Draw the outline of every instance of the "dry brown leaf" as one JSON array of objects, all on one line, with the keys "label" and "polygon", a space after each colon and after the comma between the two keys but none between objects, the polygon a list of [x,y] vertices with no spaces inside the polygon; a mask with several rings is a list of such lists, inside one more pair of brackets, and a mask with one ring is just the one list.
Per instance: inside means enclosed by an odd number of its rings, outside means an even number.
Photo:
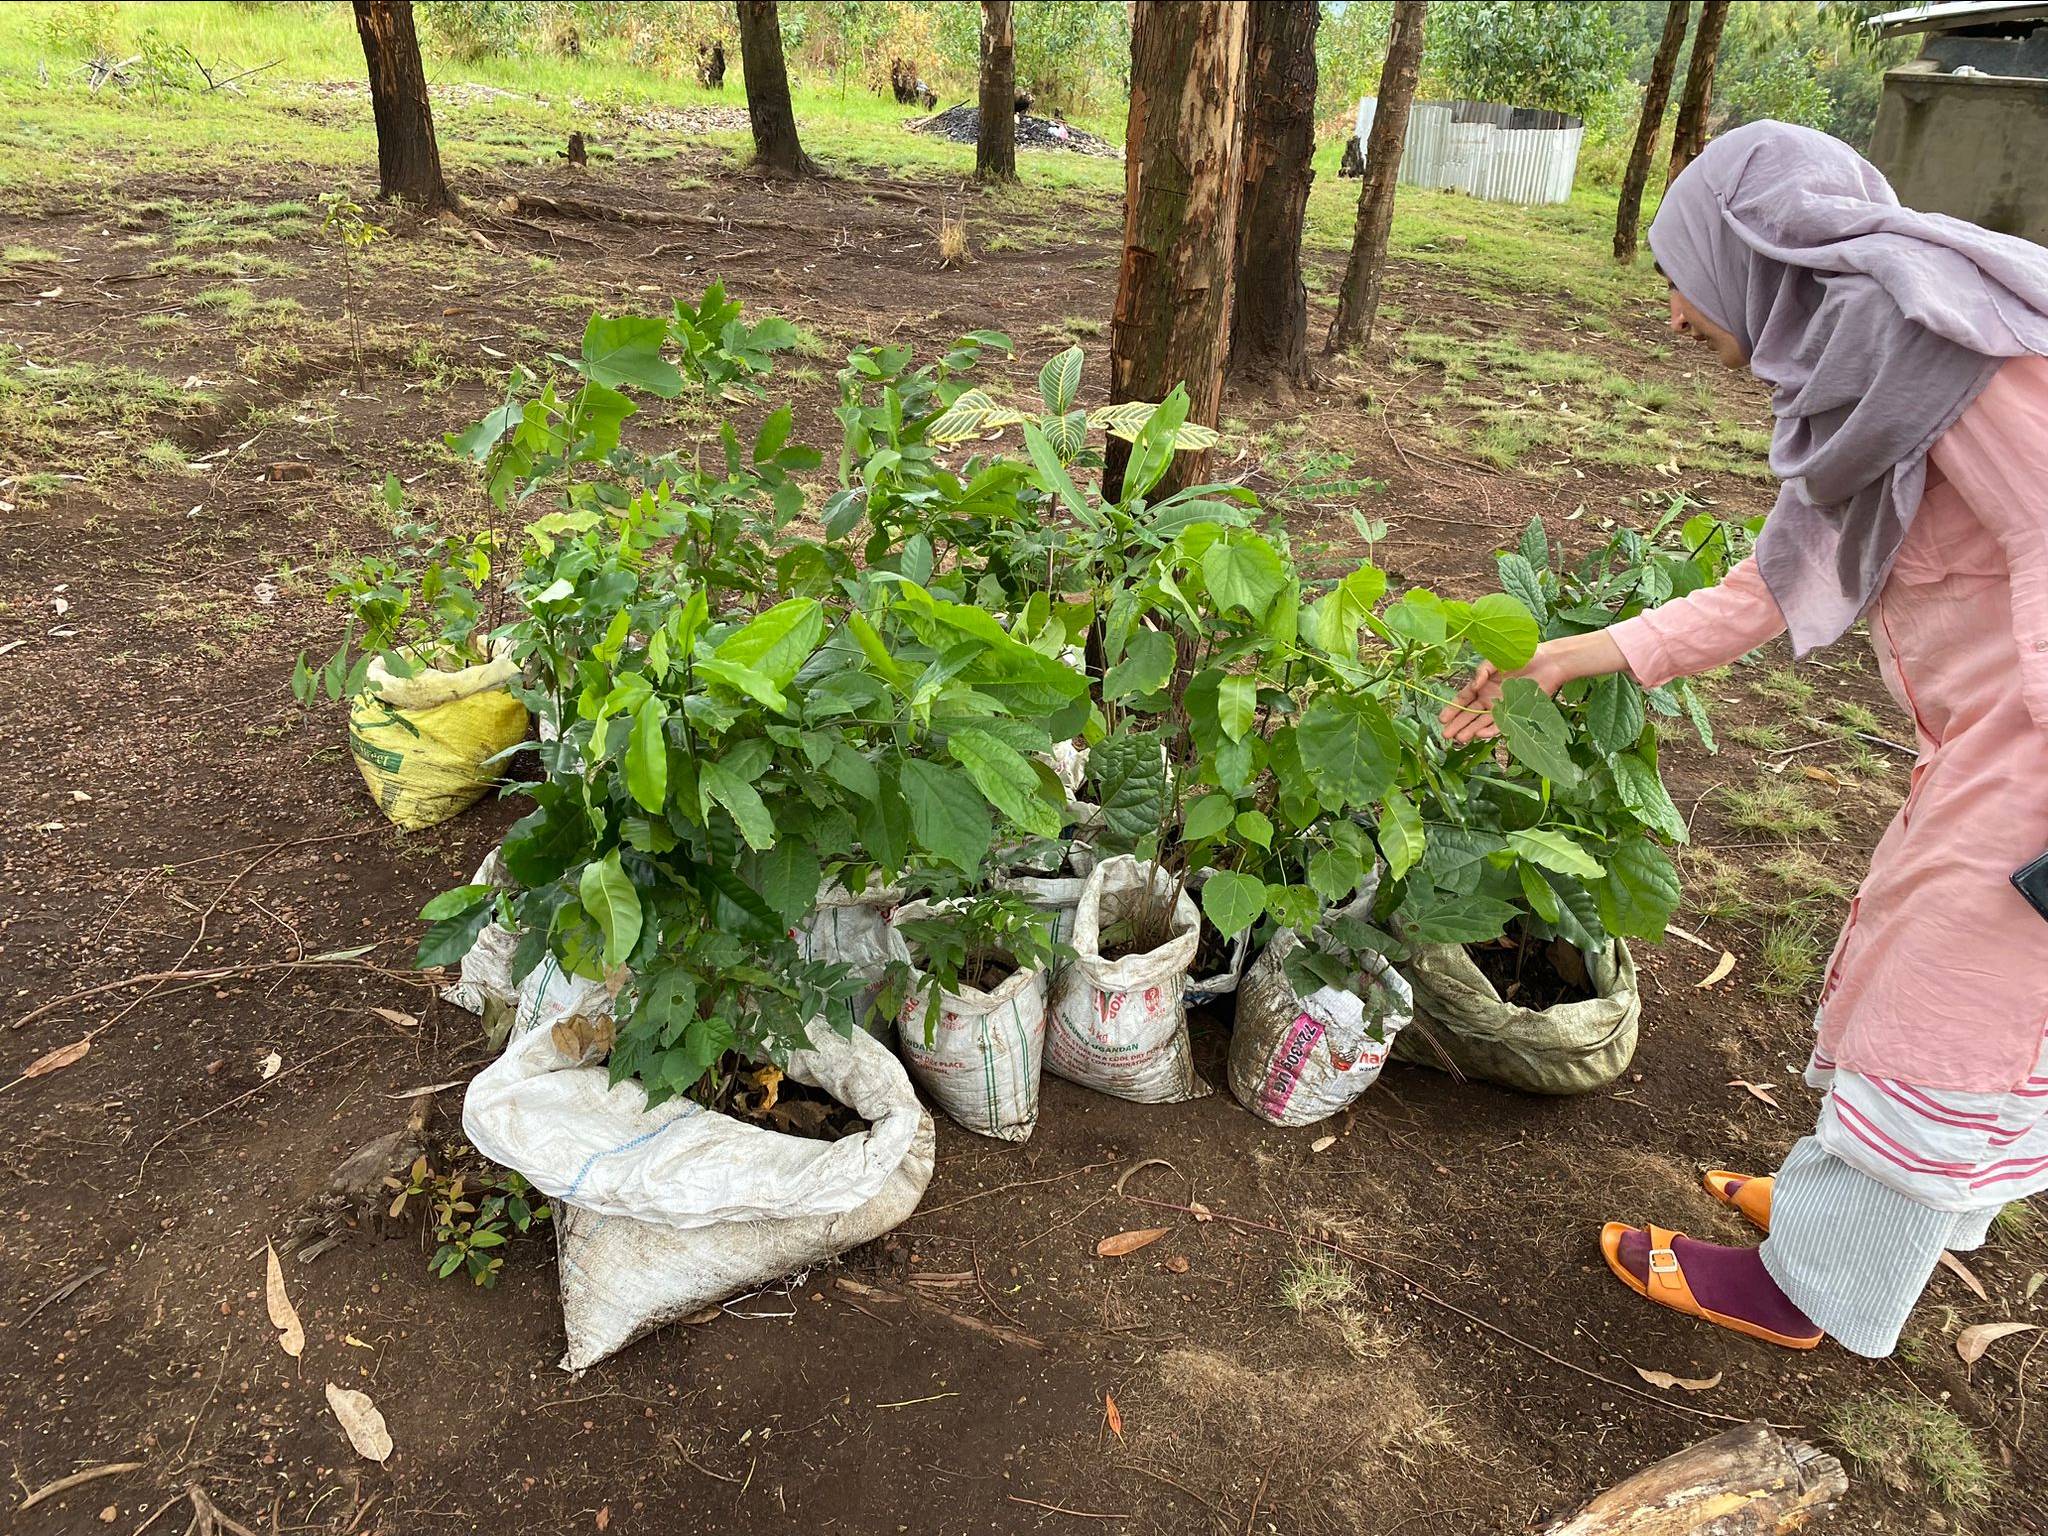
[{"label": "dry brown leaf", "polygon": [[419,1022],[416,1016],[393,1009],[381,1007],[373,1007],[370,1011],[399,1028],[416,1028]]},{"label": "dry brown leaf", "polygon": [[259,1079],[266,1081],[276,1076],[282,1068],[283,1064],[281,1054],[273,1050],[265,1055],[259,1063]]},{"label": "dry brown leaf", "polygon": [[1706,1391],[1718,1386],[1724,1377],[1720,1371],[1705,1379],[1692,1379],[1679,1377],[1667,1372],[1647,1369],[1637,1366],[1636,1373],[1648,1384],[1663,1390],[1677,1388],[1690,1392]]},{"label": "dry brown leaf", "polygon": [[1119,1408],[1112,1394],[1105,1392],[1105,1414],[1108,1427],[1112,1433],[1120,1439],[1123,1437],[1123,1419]]},{"label": "dry brown leaf", "polygon": [[20,1075],[21,1079],[36,1078],[72,1065],[84,1057],[90,1049],[91,1040],[89,1036],[45,1053],[27,1066]]},{"label": "dry brown leaf", "polygon": [[723,1315],[723,1308],[716,1304],[710,1304],[687,1315],[679,1320],[682,1325],[693,1326],[708,1324]]},{"label": "dry brown leaf", "polygon": [[1989,1296],[1981,1281],[1963,1262],[1952,1253],[1944,1252],[1941,1257],[1941,1265],[1954,1273],[1977,1298],[1988,1302]]},{"label": "dry brown leaf", "polygon": [[2043,1286],[2044,1282],[2048,1282],[2048,1275],[2041,1272],[2033,1272],[2026,1284],[2024,1290],[2024,1298],[2031,1302]]},{"label": "dry brown leaf", "polygon": [[1768,1083],[1760,1084],[1743,1079],[1729,1080],[1728,1086],[1741,1088],[1747,1091],[1752,1097],[1773,1108],[1780,1108],[1778,1101],[1772,1096],[1771,1091],[1777,1085]]},{"label": "dry brown leaf", "polygon": [[1326,1135],[1317,1139],[1311,1146],[1311,1153],[1320,1153],[1335,1145],[1337,1138],[1333,1135]]},{"label": "dry brown leaf", "polygon": [[362,1349],[374,1349],[374,1346],[361,1339],[352,1333],[347,1333],[343,1341],[345,1345]]},{"label": "dry brown leaf", "polygon": [[1167,1235],[1170,1228],[1150,1228],[1122,1232],[1102,1239],[1096,1246],[1097,1255],[1103,1257],[1123,1257],[1145,1247]]},{"label": "dry brown leaf", "polygon": [[278,1345],[289,1356],[297,1360],[303,1354],[305,1336],[301,1321],[288,1296],[278,1256],[272,1244],[266,1242],[267,1266],[266,1291],[266,1306],[270,1321],[279,1331]]},{"label": "dry brown leaf", "polygon": [[1802,765],[1801,772],[1807,778],[1838,788],[1842,787],[1843,782],[1840,777],[1827,768],[1810,765]]},{"label": "dry brown leaf", "polygon": [[1700,989],[1711,989],[1731,974],[1737,963],[1735,953],[1723,949],[1719,960],[1709,973],[1695,985]]},{"label": "dry brown leaf", "polygon": [[1190,1261],[1186,1255],[1177,1254],[1172,1256],[1165,1261],[1165,1268],[1173,1274],[1180,1275],[1188,1273],[1190,1268]]},{"label": "dry brown leaf", "polygon": [[610,1522],[610,1512],[609,1505],[604,1505],[596,1512],[595,1519],[596,1528],[601,1532],[607,1530]]},{"label": "dry brown leaf", "polygon": [[1213,1221],[1213,1214],[1207,1206],[1198,1201],[1192,1201],[1189,1208],[1195,1220],[1199,1223],[1203,1223]]},{"label": "dry brown leaf", "polygon": [[326,1400],[352,1446],[361,1457],[382,1463],[393,1453],[393,1443],[382,1414],[366,1394],[328,1382],[325,1388]]},{"label": "dry brown leaf", "polygon": [[2041,1325],[2023,1322],[1998,1322],[1973,1325],[1962,1330],[1956,1341],[1956,1352],[1965,1363],[1975,1365],[1993,1343],[2015,1334],[2038,1331]]}]

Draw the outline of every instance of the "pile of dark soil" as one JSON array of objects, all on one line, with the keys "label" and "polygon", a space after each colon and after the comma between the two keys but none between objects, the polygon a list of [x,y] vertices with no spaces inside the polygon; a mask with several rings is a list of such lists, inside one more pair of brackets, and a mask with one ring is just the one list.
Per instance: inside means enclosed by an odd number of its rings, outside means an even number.
[{"label": "pile of dark soil", "polygon": [[1518,944],[1513,936],[1501,943],[1467,946],[1473,959],[1504,1000],[1538,1012],[1561,1003],[1585,1001],[1595,995],[1579,953],[1560,940],[1548,942],[1524,937]]},{"label": "pile of dark soil", "polygon": [[[1106,158],[1123,159],[1123,150],[1105,139],[1073,127],[1059,120],[1021,113],[1016,117],[1016,141],[1024,147],[1066,150]],[[928,117],[909,120],[906,125],[911,131],[937,134],[956,142],[971,144],[977,142],[979,131],[979,109],[974,103],[964,103]]]}]

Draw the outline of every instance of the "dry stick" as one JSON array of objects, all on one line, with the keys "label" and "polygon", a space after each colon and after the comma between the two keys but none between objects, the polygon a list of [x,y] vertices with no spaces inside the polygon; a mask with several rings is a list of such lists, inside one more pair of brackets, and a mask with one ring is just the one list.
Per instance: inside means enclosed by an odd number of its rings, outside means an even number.
[{"label": "dry stick", "polygon": [[1101,1520],[1120,1520],[1133,1518],[1128,1512],[1091,1512],[1077,1510],[1012,1494],[1007,1496],[1010,1501],[1077,1518]]},{"label": "dry stick", "polygon": [[925,1209],[918,1214],[930,1216],[991,1196],[1022,1188],[1056,1182],[1117,1164],[1122,1159],[1113,1159],[1082,1166],[1046,1177],[1008,1183],[954,1200],[946,1204]]},{"label": "dry stick", "polygon": [[[1734,1425],[1761,1422],[1776,1430],[1796,1430],[1804,1426],[1778,1424],[1749,1417],[1718,1413],[1663,1399],[1646,1390],[1638,1389],[1558,1356],[1496,1324],[1434,1294],[1405,1273],[1370,1256],[1323,1237],[1310,1234],[1299,1237],[1276,1225],[1210,1211],[1207,1218],[1246,1230],[1255,1230],[1314,1244],[1401,1281],[1424,1300],[1554,1364],[1606,1386],[1653,1403],[1665,1410]],[[1199,1215],[1191,1206],[1127,1195],[1127,1201],[1191,1216]]]},{"label": "dry stick", "polygon": [[1273,1456],[1268,1459],[1244,1523],[1244,1536],[1253,1536],[1257,1516],[1269,1484],[1271,1475],[1280,1453],[1277,1449]]},{"label": "dry stick", "polygon": [[432,986],[417,972],[400,972],[358,960],[323,960],[317,958],[297,961],[261,961],[185,971],[147,972],[90,987],[56,998],[11,1022],[9,1029],[19,1029],[66,1005],[130,987],[174,980],[203,984],[235,977],[246,977],[273,971],[310,970],[366,970],[409,985]]},{"label": "dry stick", "polygon": [[1207,1508],[1221,1521],[1228,1524],[1229,1518],[1226,1512],[1218,1505],[1175,1480],[1144,1465],[1132,1462],[1120,1463],[1122,1470],[1134,1471],[1152,1478],[1173,1488]]},{"label": "dry stick", "polygon": [[112,1264],[104,1264],[84,1272],[62,1285],[37,1304],[22,1320],[19,1326],[25,1327],[44,1310],[68,1297],[89,1281],[112,1269]]},{"label": "dry stick", "polygon": [[17,1507],[17,1511],[24,1511],[50,1498],[74,1488],[105,1477],[142,1469],[148,1464],[143,1461],[128,1461],[100,1465],[82,1470],[58,1479],[29,1494]]}]

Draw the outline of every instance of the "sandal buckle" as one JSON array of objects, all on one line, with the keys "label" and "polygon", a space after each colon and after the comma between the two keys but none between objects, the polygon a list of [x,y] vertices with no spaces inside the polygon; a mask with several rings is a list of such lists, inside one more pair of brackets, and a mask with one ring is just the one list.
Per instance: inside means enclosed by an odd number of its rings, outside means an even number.
[{"label": "sandal buckle", "polygon": [[1652,1248],[1648,1255],[1648,1266],[1651,1273],[1661,1275],[1676,1275],[1681,1269],[1674,1250],[1670,1248]]}]

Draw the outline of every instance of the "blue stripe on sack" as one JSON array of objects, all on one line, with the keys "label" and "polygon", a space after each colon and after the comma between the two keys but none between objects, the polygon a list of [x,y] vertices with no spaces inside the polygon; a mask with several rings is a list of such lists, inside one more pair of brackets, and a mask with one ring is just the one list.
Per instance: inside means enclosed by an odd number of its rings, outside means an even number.
[{"label": "blue stripe on sack", "polygon": [[605,1151],[591,1154],[582,1164],[562,1199],[574,1199],[582,1184],[594,1165],[603,1159],[621,1154],[643,1145],[689,1115],[687,1110],[649,1131]]}]

